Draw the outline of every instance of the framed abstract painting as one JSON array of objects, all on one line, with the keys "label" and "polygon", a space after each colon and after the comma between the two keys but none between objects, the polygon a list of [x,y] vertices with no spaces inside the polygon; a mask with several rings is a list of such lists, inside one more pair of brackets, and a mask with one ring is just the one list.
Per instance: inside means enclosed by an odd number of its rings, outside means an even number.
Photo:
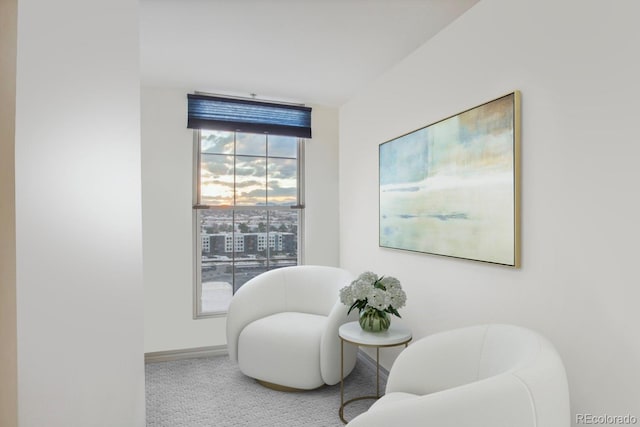
[{"label": "framed abstract painting", "polygon": [[516,91],[386,142],[379,145],[379,246],[518,267],[520,262],[519,217],[520,180],[519,176],[520,94]]}]

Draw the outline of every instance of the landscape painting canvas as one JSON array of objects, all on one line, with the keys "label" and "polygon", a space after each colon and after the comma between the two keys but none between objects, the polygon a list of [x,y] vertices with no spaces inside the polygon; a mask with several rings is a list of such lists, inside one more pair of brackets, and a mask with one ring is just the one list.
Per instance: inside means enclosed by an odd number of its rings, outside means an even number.
[{"label": "landscape painting canvas", "polygon": [[519,151],[519,92],[514,92],[423,128],[381,144],[379,148],[379,230],[380,246],[480,261],[517,267],[519,263],[519,223],[518,219],[519,181],[518,175]]}]

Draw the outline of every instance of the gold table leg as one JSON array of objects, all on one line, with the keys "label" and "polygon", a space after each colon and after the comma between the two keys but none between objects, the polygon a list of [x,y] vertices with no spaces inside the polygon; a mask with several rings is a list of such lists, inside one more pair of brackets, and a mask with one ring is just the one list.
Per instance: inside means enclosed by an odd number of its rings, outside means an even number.
[{"label": "gold table leg", "polygon": [[349,404],[356,401],[368,399],[377,399],[380,397],[379,386],[379,347],[376,348],[377,352],[376,362],[377,366],[376,381],[377,379],[376,392],[376,396],[366,396],[358,397],[350,399],[345,402],[344,399],[344,341],[345,340],[341,339],[341,405],[339,409],[339,416],[341,420],[345,425],[349,422],[344,418],[344,408]]},{"label": "gold table leg", "polygon": [[[344,424],[349,423],[344,417],[344,408],[349,404],[355,401],[367,399],[378,399],[381,397],[379,379],[380,381],[380,372],[379,353],[380,347],[393,347],[403,345],[407,348],[411,337],[410,337],[404,342],[387,345],[375,345],[361,344],[370,347],[376,347],[376,396],[365,396],[353,398],[346,401],[344,399],[344,340],[342,336],[340,336],[341,344],[341,375],[340,386],[341,404],[339,410],[339,417]],[[362,345],[349,341],[347,342],[357,345]]]},{"label": "gold table leg", "polygon": [[376,397],[378,398],[380,397],[379,382],[379,373],[380,369],[379,358],[379,347],[376,347]]},{"label": "gold table leg", "polygon": [[348,423],[345,421],[343,413],[344,411],[344,341],[341,337],[341,389],[340,387],[341,393],[341,403],[339,411],[339,415],[344,424]]}]

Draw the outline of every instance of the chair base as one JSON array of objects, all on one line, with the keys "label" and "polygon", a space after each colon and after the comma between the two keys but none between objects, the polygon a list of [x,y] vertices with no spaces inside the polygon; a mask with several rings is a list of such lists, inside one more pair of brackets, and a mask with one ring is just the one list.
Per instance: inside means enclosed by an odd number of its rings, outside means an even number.
[{"label": "chair base", "polygon": [[287,392],[304,392],[317,389],[318,388],[322,387],[322,386],[312,389],[302,389],[286,386],[265,381],[256,379],[257,382],[261,385],[267,388],[278,391]]}]

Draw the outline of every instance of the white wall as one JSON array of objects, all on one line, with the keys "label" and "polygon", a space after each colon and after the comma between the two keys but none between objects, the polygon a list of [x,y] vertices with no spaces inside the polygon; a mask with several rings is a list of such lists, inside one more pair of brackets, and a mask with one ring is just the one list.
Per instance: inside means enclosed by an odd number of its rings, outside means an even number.
[{"label": "white wall", "polygon": [[10,427],[17,426],[17,324],[16,301],[16,268],[15,211],[15,167],[14,163],[15,139],[15,101],[17,26],[17,0],[0,0],[0,418],[3,426]]},{"label": "white wall", "polygon": [[[340,109],[340,185],[341,265],[356,273],[367,270],[399,277],[407,290],[408,306],[400,312],[417,338],[442,330],[485,322],[505,322],[527,326],[542,332],[557,346],[566,364],[570,384],[573,413],[640,415],[640,365],[638,259],[640,201],[638,194],[640,147],[637,136],[640,63],[638,52],[640,3],[633,1],[604,2],[484,0]],[[512,269],[474,262],[378,248],[378,144],[514,90],[522,91],[522,269]],[[383,363],[389,368],[396,353],[386,351]]]},{"label": "white wall", "polygon": [[141,229],[139,64],[137,0],[61,0],[20,0],[18,4],[18,43],[15,153],[17,262],[18,413],[19,426],[143,426],[145,413],[143,339],[143,303]]},{"label": "white wall", "polygon": [[[225,317],[193,320],[193,272],[192,220],[193,132],[186,128],[187,107],[186,94],[193,90],[172,88],[142,87],[143,252],[144,256],[145,305],[145,352],[152,352],[226,345]],[[337,152],[337,110],[312,105],[313,139],[306,142],[306,165],[305,264],[338,265]]]},{"label": "white wall", "polygon": [[193,132],[186,128],[186,95],[189,90],[142,87],[142,131],[143,252],[144,262],[145,302],[145,352],[150,352],[223,345],[225,341],[225,318],[193,320],[193,293],[192,197]]}]

